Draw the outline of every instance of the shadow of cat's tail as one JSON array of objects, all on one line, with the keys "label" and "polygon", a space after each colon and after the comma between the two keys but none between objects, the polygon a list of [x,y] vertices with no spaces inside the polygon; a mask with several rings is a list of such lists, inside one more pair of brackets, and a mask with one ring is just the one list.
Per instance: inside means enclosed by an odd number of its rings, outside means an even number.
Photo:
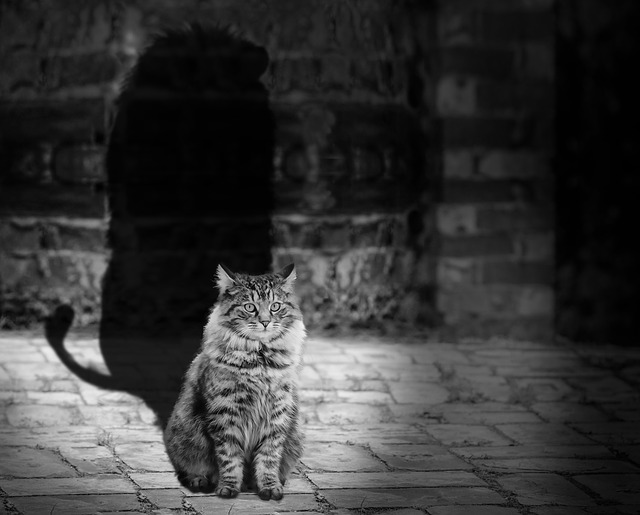
[{"label": "shadow of cat's tail", "polygon": [[46,318],[44,324],[45,337],[63,364],[73,373],[82,380],[100,388],[111,389],[119,389],[117,384],[112,377],[104,374],[96,370],[80,365],[77,361],[66,349],[64,345],[64,341],[73,323],[76,314],[70,305],[64,304],[56,308],[53,313]]}]

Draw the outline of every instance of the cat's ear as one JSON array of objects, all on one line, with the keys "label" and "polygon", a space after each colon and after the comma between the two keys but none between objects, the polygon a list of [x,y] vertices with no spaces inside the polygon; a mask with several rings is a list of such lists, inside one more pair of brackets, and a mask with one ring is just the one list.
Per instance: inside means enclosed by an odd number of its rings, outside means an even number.
[{"label": "cat's ear", "polygon": [[280,270],[277,274],[282,277],[284,281],[283,287],[284,291],[293,292],[293,284],[297,276],[296,274],[295,267],[294,263],[291,263]]},{"label": "cat's ear", "polygon": [[222,264],[218,264],[217,271],[216,281],[220,294],[222,294],[236,283],[236,278],[235,274]]}]

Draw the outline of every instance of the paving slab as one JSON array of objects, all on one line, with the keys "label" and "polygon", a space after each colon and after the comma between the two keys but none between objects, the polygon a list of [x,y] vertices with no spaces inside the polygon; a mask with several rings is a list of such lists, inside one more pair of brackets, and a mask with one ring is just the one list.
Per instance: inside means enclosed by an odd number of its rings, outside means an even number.
[{"label": "paving slab", "polygon": [[587,458],[608,460],[612,459],[616,456],[606,447],[599,445],[547,445],[542,444],[538,445],[483,446],[469,447],[462,447],[452,448],[451,452],[455,454],[466,458],[473,459],[508,458],[542,458],[546,457],[563,458]]},{"label": "paving slab", "polygon": [[569,506],[591,506],[596,504],[595,500],[562,476],[550,473],[546,474],[536,473],[529,474],[510,474],[495,479],[505,489],[515,494],[519,503],[523,505],[543,505],[547,504]]},{"label": "paving slab", "polygon": [[550,457],[546,458],[489,459],[471,460],[475,465],[486,470],[498,472],[534,472],[543,471],[569,473],[605,473],[616,474],[621,473],[640,474],[640,469],[631,463],[621,460],[583,459]]},{"label": "paving slab", "polygon": [[601,505],[593,507],[545,506],[540,506],[532,507],[530,513],[533,515],[638,515],[640,512],[640,506],[636,506],[630,505],[626,506],[618,505],[613,506]]},{"label": "paving slab", "polygon": [[120,464],[118,459],[111,450],[104,446],[95,444],[91,446],[85,443],[75,444],[65,444],[57,447],[57,450],[65,461],[75,468],[82,475],[91,474],[120,473]]},{"label": "paving slab", "polygon": [[640,484],[637,473],[631,474],[604,474],[582,475],[574,476],[575,481],[586,486],[608,501],[615,501],[627,504],[640,504]]},{"label": "paving slab", "polygon": [[135,494],[105,494],[103,495],[67,495],[45,496],[11,497],[10,501],[20,511],[27,514],[33,514],[58,513],[66,515],[93,515],[99,512],[114,512],[118,511],[129,512],[136,510],[142,511],[143,508]]},{"label": "paving slab", "polygon": [[379,458],[389,467],[394,469],[431,471],[440,470],[463,470],[472,468],[472,465],[453,455],[447,448],[438,445],[418,444],[409,445],[405,444],[384,444],[376,443],[370,447],[375,454]]},{"label": "paving slab", "polygon": [[241,493],[237,498],[231,499],[224,499],[211,495],[191,497],[185,502],[199,513],[206,515],[210,514],[245,515],[271,515],[278,512],[305,511],[315,510],[320,506],[313,494],[286,494],[281,501],[270,501],[266,502],[262,500],[255,494]]},{"label": "paving slab", "polygon": [[121,475],[104,475],[68,478],[24,479],[0,479],[0,487],[10,497],[31,495],[36,496],[97,493],[101,494],[118,493],[131,493],[135,491],[132,483]]},{"label": "paving slab", "polygon": [[63,406],[49,405],[45,406],[33,404],[25,404],[23,405],[12,405],[6,408],[5,414],[11,426],[26,428],[32,427],[53,426],[62,424],[67,425],[81,425],[84,421],[77,407],[75,406]]},{"label": "paving slab", "polygon": [[408,472],[397,472],[393,474],[376,472],[359,474],[347,473],[308,473],[307,475],[312,482],[322,490],[330,489],[359,488],[363,489],[379,487],[384,488],[440,487],[465,486],[486,486],[485,482],[472,473],[464,471]]},{"label": "paving slab", "polygon": [[383,471],[388,470],[383,461],[374,455],[364,447],[357,445],[350,445],[334,442],[329,443],[309,442],[306,447],[302,463],[311,470],[324,471],[349,472],[360,472]]},{"label": "paving slab", "polygon": [[450,396],[450,392],[438,383],[432,382],[414,382],[404,381],[402,382],[394,382],[389,384],[389,388],[395,402],[403,404],[421,404],[425,406],[439,404],[447,401]]},{"label": "paving slab", "polygon": [[640,444],[640,421],[624,422],[613,421],[607,422],[586,423],[582,422],[573,424],[574,428],[588,436],[594,440],[605,444],[614,445],[636,445]]},{"label": "paving slab", "polygon": [[469,514],[478,515],[518,515],[518,509],[509,507],[491,506],[438,506],[429,508],[429,515],[471,515]]},{"label": "paving slab", "polygon": [[605,412],[598,408],[578,402],[536,402],[530,408],[541,417],[547,421],[552,422],[572,423],[579,422],[605,422],[610,418]]},{"label": "paving slab", "polygon": [[442,424],[440,425],[431,425],[426,427],[426,431],[445,445],[453,447],[475,445],[507,445],[514,442],[513,441],[499,433],[494,429],[490,427],[482,425],[462,424]]},{"label": "paving slab", "polygon": [[521,412],[499,412],[493,411],[485,412],[477,411],[466,413],[450,413],[444,416],[445,421],[454,424],[477,424],[491,426],[506,424],[533,423],[543,422],[543,420],[535,413],[525,411]]},{"label": "paving slab", "polygon": [[50,450],[25,447],[7,447],[5,448],[0,448],[0,476],[9,476],[19,478],[42,477],[42,478],[53,477],[74,477],[78,475],[71,466],[63,461],[61,456]]},{"label": "paving slab", "polygon": [[333,505],[349,508],[382,508],[405,507],[418,507],[424,509],[432,506],[457,504],[461,505],[496,504],[502,504],[506,501],[497,493],[487,488],[479,487],[453,487],[449,488],[405,488],[383,489],[354,489],[328,490],[323,492],[323,496]]},{"label": "paving slab", "polygon": [[181,489],[175,489],[170,488],[166,489],[142,490],[141,493],[148,501],[158,508],[164,508],[174,510],[182,508],[183,504],[184,495]]},{"label": "paving slab", "polygon": [[545,423],[541,424],[503,424],[496,426],[496,429],[516,442],[522,444],[536,444],[573,445],[578,444],[589,445],[594,443],[593,440],[584,436],[574,429],[565,425],[557,423]]},{"label": "paving slab", "polygon": [[317,416],[320,422],[324,424],[334,425],[349,424],[373,424],[390,421],[392,417],[390,410],[384,405],[353,404],[346,402],[338,402],[330,404],[326,403],[321,404],[316,407]]},{"label": "paving slab", "polygon": [[159,442],[145,442],[141,443],[122,443],[117,445],[117,454],[120,460],[133,469],[140,470],[162,472],[169,472],[173,473],[174,470],[172,466],[163,444]]},{"label": "paving slab", "polygon": [[[301,384],[301,410],[306,436],[306,448],[298,470],[287,482],[283,501],[263,501],[249,491],[232,500],[188,491],[179,484],[166,454],[158,414],[151,408],[175,402],[165,390],[154,393],[155,405],[146,404],[142,386],[169,360],[177,361],[176,343],[157,342],[158,352],[151,356],[140,355],[136,340],[124,338],[116,344],[120,350],[119,361],[134,374],[141,359],[150,361],[141,377],[119,391],[105,390],[81,381],[62,365],[40,332],[0,332],[0,514],[60,513],[185,514],[304,514],[358,515],[380,512],[397,515],[513,515],[520,512],[535,515],[606,515],[639,513],[640,455],[640,381],[636,380],[640,350],[570,346],[496,338],[463,340],[456,343],[428,341],[422,336],[395,338],[369,337],[310,337]],[[98,337],[86,332],[68,335],[68,350],[82,362],[101,360]]]}]

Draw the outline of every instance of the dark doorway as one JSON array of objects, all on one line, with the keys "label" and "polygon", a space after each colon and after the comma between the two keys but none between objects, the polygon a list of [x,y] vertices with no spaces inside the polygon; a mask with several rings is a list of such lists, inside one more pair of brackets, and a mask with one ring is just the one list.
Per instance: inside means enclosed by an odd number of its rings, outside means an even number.
[{"label": "dark doorway", "polygon": [[192,26],[157,37],[138,61],[126,83],[118,103],[107,156],[110,214],[109,241],[112,253],[103,286],[100,347],[111,376],[98,374],[74,365],[74,371],[88,381],[110,389],[125,389],[139,395],[158,414],[160,423],[164,424],[176,397],[184,370],[197,350],[207,314],[216,297],[214,274],[218,262],[240,272],[265,273],[271,266],[270,215],[272,208],[272,175],[274,126],[266,89],[258,80],[269,62],[266,51],[222,29]]},{"label": "dark doorway", "polygon": [[557,306],[556,329],[559,334],[574,341],[605,342],[636,346],[639,335],[640,251],[636,241],[640,185],[640,153],[638,149],[640,104],[638,93],[640,82],[632,66],[640,53],[640,36],[637,28],[640,21],[640,3],[629,0],[613,3],[586,0],[577,2],[558,2],[557,65],[558,100],[557,105],[557,243],[556,254],[557,280]]}]

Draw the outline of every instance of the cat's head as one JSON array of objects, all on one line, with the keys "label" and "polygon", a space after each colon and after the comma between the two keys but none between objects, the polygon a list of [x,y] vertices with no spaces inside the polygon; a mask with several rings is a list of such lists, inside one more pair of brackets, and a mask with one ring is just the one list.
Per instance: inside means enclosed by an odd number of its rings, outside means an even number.
[{"label": "cat's head", "polygon": [[217,285],[220,293],[218,299],[220,323],[243,337],[265,341],[275,339],[293,326],[296,320],[301,320],[302,316],[294,298],[293,289],[296,274],[293,262],[276,273],[260,275],[251,275],[235,273],[222,265],[218,265],[217,274]]}]

